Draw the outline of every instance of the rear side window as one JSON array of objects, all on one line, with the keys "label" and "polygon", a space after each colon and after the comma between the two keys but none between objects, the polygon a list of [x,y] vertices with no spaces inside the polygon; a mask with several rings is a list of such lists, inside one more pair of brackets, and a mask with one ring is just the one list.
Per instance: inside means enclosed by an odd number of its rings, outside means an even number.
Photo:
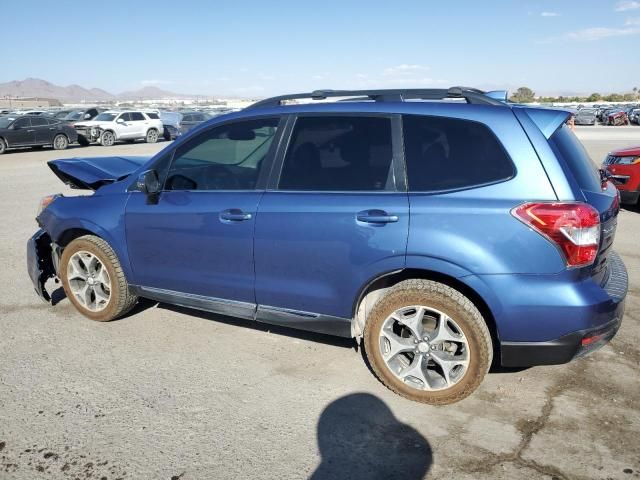
[{"label": "rear side window", "polygon": [[581,190],[593,192],[601,192],[601,182],[599,172],[581,143],[567,125],[564,125],[555,132],[551,137],[549,142],[554,152],[566,165],[573,175]]},{"label": "rear side window", "polygon": [[47,119],[42,117],[36,117],[31,119],[32,126],[37,127],[43,126],[47,126],[48,124]]},{"label": "rear side window", "polygon": [[279,185],[280,190],[323,191],[365,191],[386,190],[390,181],[390,169],[392,161],[392,145],[391,122],[389,118],[377,117],[331,116],[299,118],[296,122],[286,155]]},{"label": "rear side window", "polygon": [[514,176],[515,169],[511,160],[493,133],[486,125],[472,121],[448,118],[411,115],[404,115],[403,120],[404,144],[409,191],[439,191],[466,188],[504,181]]},{"label": "rear side window", "polygon": [[144,121],[145,119],[145,117],[139,112],[131,112],[130,114],[132,122],[133,121]]}]

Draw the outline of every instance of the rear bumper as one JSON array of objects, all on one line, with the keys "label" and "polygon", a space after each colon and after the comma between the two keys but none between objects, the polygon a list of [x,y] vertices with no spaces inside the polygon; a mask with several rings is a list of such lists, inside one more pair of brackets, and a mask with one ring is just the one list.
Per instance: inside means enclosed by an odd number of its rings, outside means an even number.
[{"label": "rear bumper", "polygon": [[[602,322],[598,325],[574,331],[549,341],[533,342],[521,342],[501,341],[501,364],[506,367],[521,367],[539,365],[547,365],[567,363],[575,358],[583,356],[600,348],[610,341],[616,334],[621,324],[625,308],[625,299],[628,288],[628,281],[627,272],[623,262],[615,252],[610,252],[608,260],[610,273],[606,283],[601,287],[606,294],[607,298],[592,307],[593,316]],[[593,324],[593,318],[583,318],[587,324]],[[581,310],[582,315],[586,312]]]},{"label": "rear bumper", "polygon": [[46,302],[51,302],[51,297],[45,288],[45,284],[47,280],[55,275],[55,269],[53,264],[52,255],[51,239],[47,233],[43,230],[39,230],[27,241],[27,269],[35,290],[39,297]]}]

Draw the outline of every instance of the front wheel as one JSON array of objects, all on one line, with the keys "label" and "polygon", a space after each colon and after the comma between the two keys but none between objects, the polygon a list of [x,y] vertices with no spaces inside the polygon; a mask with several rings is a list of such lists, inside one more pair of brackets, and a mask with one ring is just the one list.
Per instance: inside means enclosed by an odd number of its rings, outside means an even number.
[{"label": "front wheel", "polygon": [[157,142],[159,137],[158,132],[158,131],[154,129],[151,129],[147,131],[146,138],[145,137],[146,143],[155,143]]},{"label": "front wheel", "polygon": [[374,372],[384,385],[400,395],[412,400],[433,405],[451,404],[468,396],[476,390],[488,371],[492,361],[492,343],[490,333],[480,313],[473,303],[459,292],[443,284],[426,280],[406,280],[393,287],[375,305],[367,319],[364,334],[366,356]]},{"label": "front wheel", "polygon": [[67,138],[64,134],[59,134],[54,137],[53,142],[53,148],[56,150],[63,150],[67,148],[69,143]]},{"label": "front wheel", "polygon": [[109,147],[114,145],[115,143],[115,135],[112,133],[114,132],[107,131],[103,132],[100,139],[100,143],[104,146],[105,146]]},{"label": "front wheel", "polygon": [[128,312],[136,303],[137,297],[129,293],[129,286],[116,254],[106,241],[93,235],[85,235],[74,240],[64,249],[60,262],[59,273],[66,295],[78,311],[88,318],[98,321],[109,321],[117,318]]}]

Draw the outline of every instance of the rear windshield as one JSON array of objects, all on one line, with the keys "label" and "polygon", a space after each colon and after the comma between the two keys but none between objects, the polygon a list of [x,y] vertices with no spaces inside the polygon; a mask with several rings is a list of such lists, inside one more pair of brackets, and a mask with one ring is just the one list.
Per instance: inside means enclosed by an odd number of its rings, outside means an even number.
[{"label": "rear windshield", "polygon": [[566,165],[572,173],[582,191],[601,192],[601,184],[600,175],[597,168],[581,143],[566,124],[552,135],[549,142],[554,152]]}]

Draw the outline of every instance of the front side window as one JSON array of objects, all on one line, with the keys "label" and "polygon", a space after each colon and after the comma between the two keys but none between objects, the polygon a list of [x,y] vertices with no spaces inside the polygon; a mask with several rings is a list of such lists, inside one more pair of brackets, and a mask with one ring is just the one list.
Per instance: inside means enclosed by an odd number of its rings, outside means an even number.
[{"label": "front side window", "polygon": [[29,118],[22,118],[17,120],[14,124],[14,128],[26,128],[31,126],[31,119]]},{"label": "front side window", "polygon": [[392,159],[392,144],[391,119],[383,117],[326,116],[301,117],[296,122],[286,155],[279,183],[279,189],[284,190],[317,191],[381,191],[389,187]]},{"label": "front side window", "polygon": [[425,192],[460,189],[500,182],[511,178],[515,173],[513,163],[491,130],[484,124],[473,121],[442,117],[415,115],[403,115],[404,146],[409,190]]},{"label": "front side window", "polygon": [[118,119],[120,121],[128,122],[131,121],[131,114],[127,112],[122,114],[121,114]]},{"label": "front side window", "polygon": [[206,131],[177,149],[165,183],[165,190],[246,190],[255,188],[261,170],[277,131],[279,118],[266,118],[232,123]]},{"label": "front side window", "polygon": [[116,118],[117,114],[113,113],[108,113],[104,112],[106,113],[102,113],[93,120],[98,121],[110,122],[112,121]]}]

